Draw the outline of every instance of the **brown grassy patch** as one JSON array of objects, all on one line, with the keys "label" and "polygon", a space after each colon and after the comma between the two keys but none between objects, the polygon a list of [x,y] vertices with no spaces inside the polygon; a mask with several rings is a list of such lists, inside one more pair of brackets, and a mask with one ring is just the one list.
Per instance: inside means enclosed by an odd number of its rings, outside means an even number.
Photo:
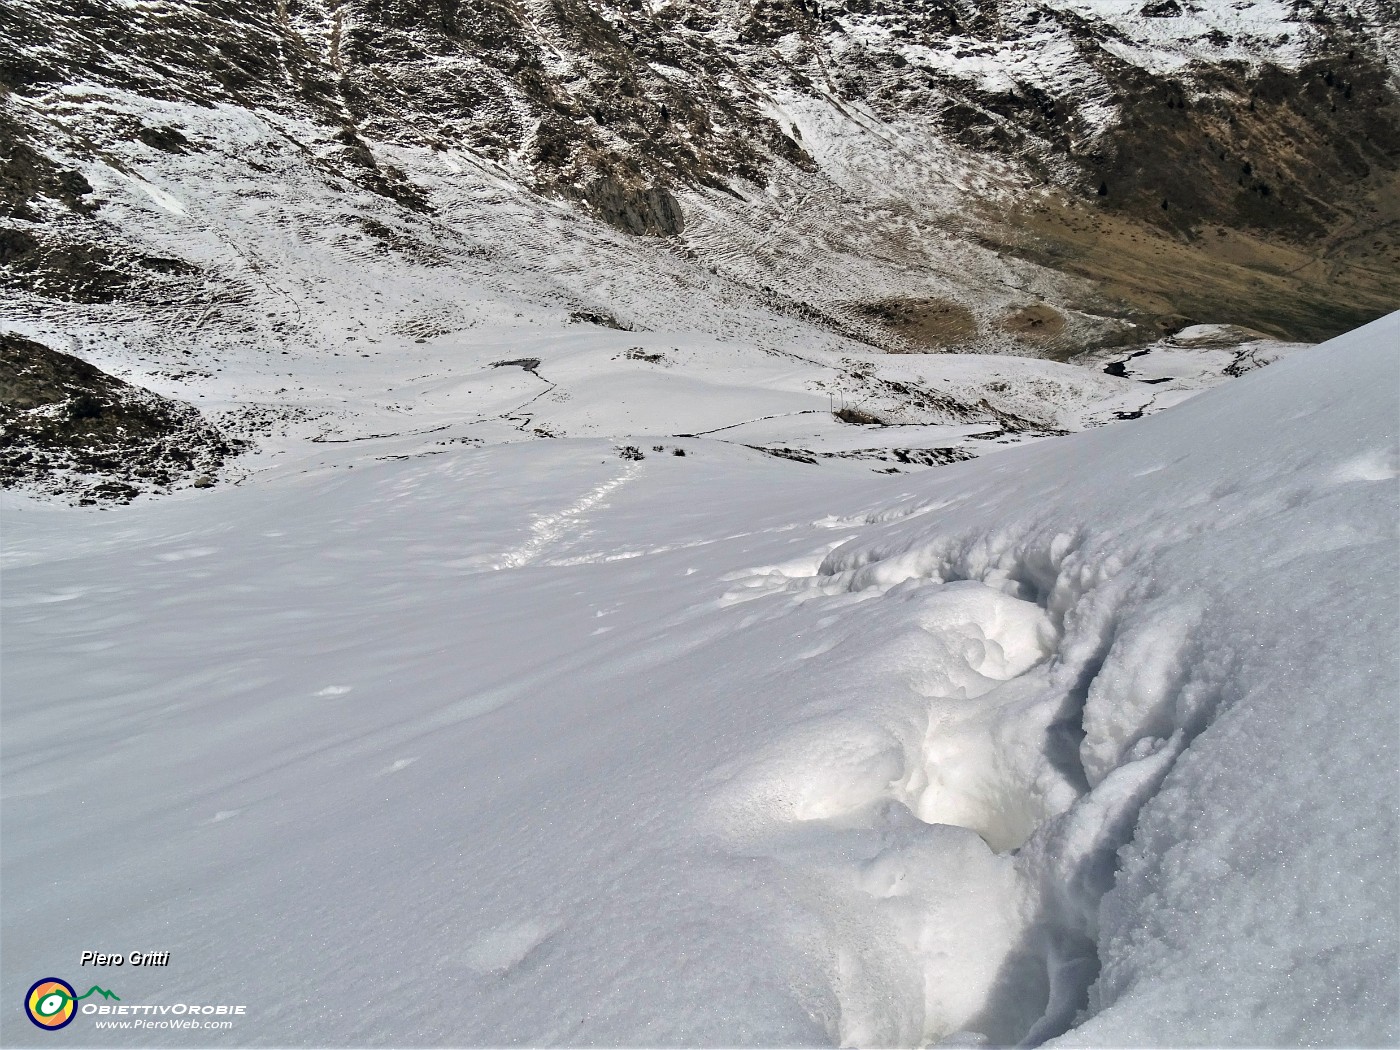
[{"label": "brown grassy patch", "polygon": [[926,349],[937,351],[968,344],[977,338],[978,330],[976,319],[969,309],[953,301],[936,298],[891,298],[872,302],[852,304],[855,313],[900,337],[910,348],[905,352],[919,352]]},{"label": "brown grassy patch", "polygon": [[1400,241],[1400,177],[1391,176],[1371,194],[1365,217],[1303,246],[1286,244],[1236,229],[1209,227],[1189,237],[1157,230],[1132,218],[1053,196],[996,214],[994,235],[983,238],[1003,250],[1093,284],[1082,300],[1065,305],[1136,319],[1145,338],[1195,322],[1227,323],[1251,328],[1281,338],[1320,342],[1400,307],[1400,268],[1395,265],[1396,246]]},{"label": "brown grassy patch", "polygon": [[883,425],[883,421],[879,417],[852,406],[845,406],[833,412],[834,418],[846,423],[860,425]]},{"label": "brown grassy patch", "polygon": [[1046,304],[1039,303],[1009,311],[1001,321],[999,327],[1004,331],[1028,342],[1039,344],[1054,343],[1064,332],[1066,323],[1063,315]]}]

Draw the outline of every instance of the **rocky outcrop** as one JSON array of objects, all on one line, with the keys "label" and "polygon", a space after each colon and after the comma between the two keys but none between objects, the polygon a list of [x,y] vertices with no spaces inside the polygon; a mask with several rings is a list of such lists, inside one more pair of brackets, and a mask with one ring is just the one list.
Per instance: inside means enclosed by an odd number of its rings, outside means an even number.
[{"label": "rocky outcrop", "polygon": [[15,334],[0,334],[0,485],[66,495],[84,504],[108,499],[125,503],[144,490],[164,491],[191,480],[197,487],[208,487],[226,459],[236,454],[245,443],[225,437],[193,408],[122,381],[77,358]]},{"label": "rocky outcrop", "polygon": [[680,205],[673,194],[665,186],[630,186],[617,178],[608,176],[591,183],[580,191],[580,195],[595,215],[610,225],[627,233],[638,235],[671,236],[681,233],[684,228],[684,221]]}]

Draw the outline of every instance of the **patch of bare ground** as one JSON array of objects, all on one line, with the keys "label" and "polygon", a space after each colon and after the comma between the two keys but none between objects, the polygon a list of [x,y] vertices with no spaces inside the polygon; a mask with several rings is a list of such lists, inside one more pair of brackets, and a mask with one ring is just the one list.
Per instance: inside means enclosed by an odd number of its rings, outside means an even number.
[{"label": "patch of bare ground", "polygon": [[832,413],[833,417],[843,422],[855,425],[885,425],[878,416],[853,406],[844,406]]},{"label": "patch of bare ground", "polygon": [[1173,232],[1054,193],[998,213],[983,240],[1003,251],[1089,282],[1082,299],[1066,306],[1134,319],[1143,342],[1195,322],[1235,324],[1285,339],[1319,342],[1373,320],[1400,306],[1400,177],[1389,175],[1361,202],[1354,217],[1325,235],[1298,244],[1237,228],[1210,226],[1187,232]]},{"label": "patch of bare ground", "polygon": [[967,345],[975,341],[979,333],[976,318],[967,307],[949,300],[937,298],[889,298],[875,301],[850,304],[848,308],[857,315],[898,337],[901,343],[890,347],[891,352],[914,352],[941,351]]},{"label": "patch of bare ground", "polygon": [[1065,333],[1066,323],[1064,315],[1043,302],[1009,310],[999,322],[999,329],[1031,344],[1049,345],[1057,343]]},{"label": "patch of bare ground", "polygon": [[1203,331],[1184,332],[1174,335],[1169,341],[1172,345],[1195,349],[1230,349],[1252,341],[1268,337],[1264,334],[1241,326],[1228,325],[1211,328]]}]

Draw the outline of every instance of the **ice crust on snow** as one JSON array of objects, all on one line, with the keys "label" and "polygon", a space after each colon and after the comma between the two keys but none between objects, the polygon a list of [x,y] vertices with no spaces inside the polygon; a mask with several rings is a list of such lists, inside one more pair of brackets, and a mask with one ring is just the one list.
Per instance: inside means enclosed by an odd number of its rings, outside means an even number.
[{"label": "ice crust on snow", "polygon": [[[425,1044],[872,1045],[1063,1043],[1070,1045],[1394,1044],[1397,1032],[1397,562],[1397,314],[1151,416],[913,476],[880,479],[851,463],[810,471],[735,445],[692,441],[687,454],[626,462],[597,437],[385,455],[394,442],[320,444],[237,486],[94,514],[3,495],[3,988],[14,996],[85,949],[161,941],[179,967],[121,975],[124,1001],[247,1001],[234,1041]],[[67,1031],[76,1045],[133,1045],[139,1037],[79,1022]],[[1,1016],[7,1046],[39,1039]],[[496,369],[492,381],[540,385],[519,369]]]}]

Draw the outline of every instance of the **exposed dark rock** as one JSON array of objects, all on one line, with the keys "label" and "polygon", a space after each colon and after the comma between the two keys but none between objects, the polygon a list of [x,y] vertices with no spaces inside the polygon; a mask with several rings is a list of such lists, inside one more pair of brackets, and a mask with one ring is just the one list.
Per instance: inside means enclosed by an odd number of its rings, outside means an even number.
[{"label": "exposed dark rock", "polygon": [[35,226],[32,231],[21,229],[0,230],[0,288],[26,288],[39,291],[51,298],[68,302],[98,304],[114,302],[126,292],[133,280],[128,261],[103,244],[75,239],[47,228]]},{"label": "exposed dark rock", "polygon": [[[1333,60],[1319,57],[1295,73],[1266,64],[1255,70],[1229,62],[1180,74],[1200,101],[1187,107],[1184,86],[1140,72],[1121,72],[1122,120],[1103,137],[1096,156],[1081,160],[1094,184],[1112,186],[1104,206],[1185,235],[1208,224],[1245,228],[1299,242],[1313,240],[1346,221],[1344,209],[1355,208],[1355,195],[1376,184],[1377,173],[1400,171],[1400,100],[1381,61],[1358,54],[1350,64],[1349,77],[1366,92],[1370,105],[1330,108],[1338,90],[1327,85],[1323,74]],[[1254,173],[1262,166],[1272,174],[1267,182]]]},{"label": "exposed dark rock", "polygon": [[569,314],[569,323],[584,323],[624,331],[632,331],[631,327],[621,322],[610,313],[604,311],[586,310],[575,310]]},{"label": "exposed dark rock", "polygon": [[190,145],[188,140],[179,130],[172,127],[154,127],[142,126],[136,133],[137,138],[149,146],[167,153],[176,154],[182,154],[187,152]]},{"label": "exposed dark rock", "polygon": [[590,183],[580,191],[581,197],[601,220],[624,232],[636,235],[673,236],[683,231],[684,221],[679,203],[669,189],[663,186],[632,186],[614,177],[608,176]]},{"label": "exposed dark rock", "polygon": [[209,484],[228,458],[238,453],[247,443],[224,436],[192,407],[126,383],[73,356],[15,334],[0,334],[0,486],[20,485],[89,502],[97,500],[127,501],[145,489],[166,490],[197,472]]},{"label": "exposed dark rock", "polygon": [[34,148],[28,141],[24,127],[0,103],[0,217],[35,222],[41,219],[45,200],[60,205],[74,213],[90,215],[95,206],[89,198],[93,189],[81,172],[62,167]]},{"label": "exposed dark rock", "polygon": [[1155,0],[1144,5],[1140,10],[1140,14],[1145,17],[1160,18],[1171,18],[1180,17],[1183,12],[1181,5],[1175,0]]}]

